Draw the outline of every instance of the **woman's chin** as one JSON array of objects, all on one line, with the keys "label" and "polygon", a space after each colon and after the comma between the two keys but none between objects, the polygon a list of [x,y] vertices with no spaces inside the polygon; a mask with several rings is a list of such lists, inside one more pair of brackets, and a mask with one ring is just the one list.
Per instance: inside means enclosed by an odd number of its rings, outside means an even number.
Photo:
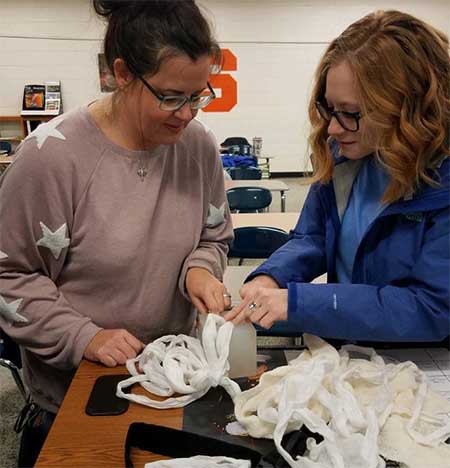
[{"label": "woman's chin", "polygon": [[339,155],[351,160],[358,160],[363,159],[373,153],[372,152],[372,151],[355,147],[352,147],[352,144],[347,147],[340,146]]}]

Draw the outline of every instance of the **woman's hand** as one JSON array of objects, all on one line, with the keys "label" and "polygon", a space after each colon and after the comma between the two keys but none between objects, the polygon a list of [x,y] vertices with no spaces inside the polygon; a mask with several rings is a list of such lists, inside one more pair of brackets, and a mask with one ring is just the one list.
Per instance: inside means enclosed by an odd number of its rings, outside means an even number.
[{"label": "woman's hand", "polygon": [[99,362],[108,367],[113,367],[125,364],[127,359],[135,358],[145,345],[125,329],[103,329],[96,334],[91,340],[87,346],[84,353],[84,357],[89,360]]},{"label": "woman's hand", "polygon": [[260,287],[267,288],[278,289],[279,287],[275,280],[271,277],[267,275],[259,275],[247,283],[242,286],[239,292],[240,296],[244,300],[249,296],[253,296]]},{"label": "woman's hand", "polygon": [[245,297],[243,297],[243,302],[224,315],[225,320],[231,320],[236,324],[248,320],[265,328],[270,328],[277,321],[285,321],[288,317],[288,293],[287,289],[282,289],[278,288],[257,287],[245,292]]},{"label": "woman's hand", "polygon": [[188,270],[185,283],[188,294],[193,304],[199,312],[204,313],[212,312],[213,313],[221,313],[227,308],[231,306],[231,298],[226,289],[223,283],[218,280],[206,269],[198,267],[193,267]]}]

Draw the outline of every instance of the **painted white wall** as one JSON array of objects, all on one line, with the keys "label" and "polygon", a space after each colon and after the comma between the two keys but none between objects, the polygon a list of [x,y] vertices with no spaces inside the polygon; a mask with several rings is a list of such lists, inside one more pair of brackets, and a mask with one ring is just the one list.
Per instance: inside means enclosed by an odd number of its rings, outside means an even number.
[{"label": "painted white wall", "polygon": [[[199,118],[214,130],[220,142],[228,136],[245,136],[250,140],[255,136],[263,137],[263,153],[276,156],[271,165],[272,171],[281,172],[305,170],[308,151],[306,143],[307,127],[306,110],[314,70],[328,42],[354,21],[373,10],[394,8],[414,14],[450,34],[450,0],[398,0],[394,3],[380,0],[199,0],[213,21],[219,40],[223,47],[231,49],[238,59],[238,70],[230,73],[238,82],[238,105],[228,113],[199,113]],[[103,26],[91,9],[91,0],[0,0],[0,115],[19,114],[21,106],[23,86],[29,83],[58,80],[62,83],[64,109],[68,110],[100,96],[97,65],[97,54],[101,49]]]}]

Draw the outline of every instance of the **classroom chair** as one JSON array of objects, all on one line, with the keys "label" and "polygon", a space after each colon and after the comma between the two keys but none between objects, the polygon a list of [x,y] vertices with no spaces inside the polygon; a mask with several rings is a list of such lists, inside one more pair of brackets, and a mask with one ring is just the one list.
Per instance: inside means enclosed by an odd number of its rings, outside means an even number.
[{"label": "classroom chair", "polygon": [[249,185],[248,187],[237,187],[229,189],[226,191],[229,207],[232,212],[240,213],[259,212],[267,208],[272,203],[272,194],[267,188],[257,187],[253,187]]},{"label": "classroom chair", "polygon": [[260,180],[262,177],[262,170],[256,167],[251,166],[249,167],[231,167],[228,171],[230,175],[233,180]]},{"label": "classroom chair", "polygon": [[288,239],[288,233],[281,229],[271,227],[254,226],[250,227],[242,227],[234,229],[234,238],[230,245],[228,256],[230,258],[239,258],[239,265],[242,265],[243,258],[267,258],[280,247],[285,244]]}]

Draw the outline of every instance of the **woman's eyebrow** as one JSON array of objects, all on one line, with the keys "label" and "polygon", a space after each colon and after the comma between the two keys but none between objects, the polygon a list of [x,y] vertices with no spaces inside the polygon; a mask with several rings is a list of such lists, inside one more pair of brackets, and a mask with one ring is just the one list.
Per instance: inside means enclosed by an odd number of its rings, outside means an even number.
[{"label": "woman's eyebrow", "polygon": [[161,89],[160,87],[160,92],[176,94],[184,94],[184,92],[180,90],[172,89]]},{"label": "woman's eyebrow", "polygon": [[[164,93],[168,93],[185,95],[184,91],[179,90],[175,89],[159,89],[159,92]],[[199,93],[203,91],[207,88],[207,84],[206,86],[202,88],[199,90],[194,91],[192,94],[194,94]]]},{"label": "woman's eyebrow", "polygon": [[327,102],[327,103],[332,102],[332,104],[333,104],[339,107],[358,107],[359,105],[359,104],[355,102],[343,101],[333,101],[328,97],[325,95],[324,97]]}]

